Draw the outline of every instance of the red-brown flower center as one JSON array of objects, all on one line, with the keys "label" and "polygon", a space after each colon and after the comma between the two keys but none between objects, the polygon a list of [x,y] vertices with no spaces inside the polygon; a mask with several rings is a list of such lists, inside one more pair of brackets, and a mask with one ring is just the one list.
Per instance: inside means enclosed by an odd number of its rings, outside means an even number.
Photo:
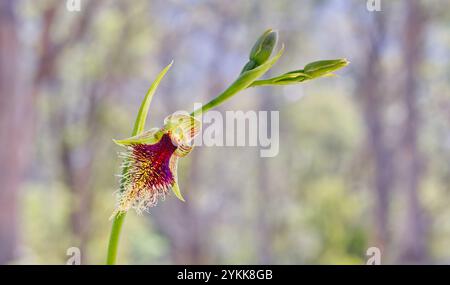
[{"label": "red-brown flower center", "polygon": [[169,166],[170,159],[177,147],[173,144],[171,139],[168,134],[164,134],[158,143],[150,145],[146,144],[137,144],[132,146],[133,158],[134,158],[133,169],[134,175],[132,175],[132,182],[138,184],[138,189],[141,186],[147,187],[153,189],[159,189],[168,187],[173,185],[174,179]]}]

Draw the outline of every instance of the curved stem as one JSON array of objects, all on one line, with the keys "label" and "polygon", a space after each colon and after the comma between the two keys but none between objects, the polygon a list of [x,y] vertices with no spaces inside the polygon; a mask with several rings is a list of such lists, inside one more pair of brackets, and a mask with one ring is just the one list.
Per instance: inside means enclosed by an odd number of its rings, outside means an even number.
[{"label": "curved stem", "polygon": [[244,88],[231,88],[227,89],[206,104],[199,108],[193,111],[190,115],[194,117],[198,116],[208,111],[221,104],[225,101],[239,92],[243,90],[254,86],[265,85],[266,82],[262,82],[261,84],[252,84],[258,81],[254,81],[251,85],[247,86]]},{"label": "curved stem", "polygon": [[120,236],[120,234],[122,227],[126,214],[124,213],[118,213],[114,218],[114,219],[111,231],[108,249],[107,260],[107,265],[112,265],[116,264],[117,253]]}]

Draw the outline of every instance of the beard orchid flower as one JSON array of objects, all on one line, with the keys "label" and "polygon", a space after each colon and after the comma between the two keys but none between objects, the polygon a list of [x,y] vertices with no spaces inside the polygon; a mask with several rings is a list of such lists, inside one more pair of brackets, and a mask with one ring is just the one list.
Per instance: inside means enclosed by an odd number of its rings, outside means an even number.
[{"label": "beard orchid flower", "polygon": [[115,143],[127,149],[119,154],[123,157],[121,181],[122,188],[117,192],[117,205],[114,215],[126,212],[131,208],[135,209],[137,213],[141,213],[151,207],[156,205],[159,200],[165,198],[171,188],[175,196],[181,200],[185,201],[180,191],[177,179],[177,166],[179,158],[183,157],[190,153],[193,148],[192,141],[198,133],[201,126],[201,122],[192,116],[179,112],[177,112],[167,117],[164,121],[164,127],[160,129],[156,128],[143,132],[142,134],[121,140],[114,140]]}]

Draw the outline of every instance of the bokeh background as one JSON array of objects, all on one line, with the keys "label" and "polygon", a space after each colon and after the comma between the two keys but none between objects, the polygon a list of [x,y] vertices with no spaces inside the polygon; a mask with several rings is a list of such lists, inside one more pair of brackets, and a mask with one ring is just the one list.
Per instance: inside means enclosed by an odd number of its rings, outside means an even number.
[{"label": "bokeh background", "polygon": [[158,72],[174,58],[175,64],[163,81],[152,103],[148,127],[161,126],[164,116],[179,109],[192,110],[192,102],[206,102],[228,86],[240,71],[256,38],[268,28],[276,28],[287,48],[284,55],[271,71],[272,75],[299,68],[314,60],[346,57],[352,64],[339,72],[337,77],[320,79],[294,86],[248,90],[221,106],[218,110],[278,110],[280,114],[280,153],[275,158],[261,158],[256,147],[197,147],[180,165],[180,185],[187,202],[183,204],[172,196],[145,215],[128,214],[118,255],[121,264],[365,264],[367,248],[375,246],[381,249],[384,264],[450,263],[450,0],[381,0],[382,12],[368,12],[365,0],[281,1],[81,0],[81,12],[68,12],[65,0],[0,0],[0,264],[66,264],[68,247],[80,247],[83,264],[100,264],[104,262],[111,223],[108,219],[114,207],[120,161],[115,154],[120,150],[110,139],[128,137],[141,100]]}]

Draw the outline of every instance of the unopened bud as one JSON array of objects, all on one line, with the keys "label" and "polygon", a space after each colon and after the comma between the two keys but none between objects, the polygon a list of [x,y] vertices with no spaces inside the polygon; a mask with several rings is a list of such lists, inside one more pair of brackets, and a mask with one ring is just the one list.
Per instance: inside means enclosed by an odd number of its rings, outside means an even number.
[{"label": "unopened bud", "polygon": [[263,64],[271,55],[276,45],[277,41],[278,35],[277,31],[270,29],[262,34],[253,47],[250,53],[249,58],[251,61],[255,62],[256,66]]},{"label": "unopened bud", "polygon": [[308,74],[310,77],[314,78],[330,74],[335,71],[343,67],[348,65],[349,63],[350,62],[345,59],[338,59],[334,60],[324,60],[313,62],[305,66],[304,71],[304,73]]}]

